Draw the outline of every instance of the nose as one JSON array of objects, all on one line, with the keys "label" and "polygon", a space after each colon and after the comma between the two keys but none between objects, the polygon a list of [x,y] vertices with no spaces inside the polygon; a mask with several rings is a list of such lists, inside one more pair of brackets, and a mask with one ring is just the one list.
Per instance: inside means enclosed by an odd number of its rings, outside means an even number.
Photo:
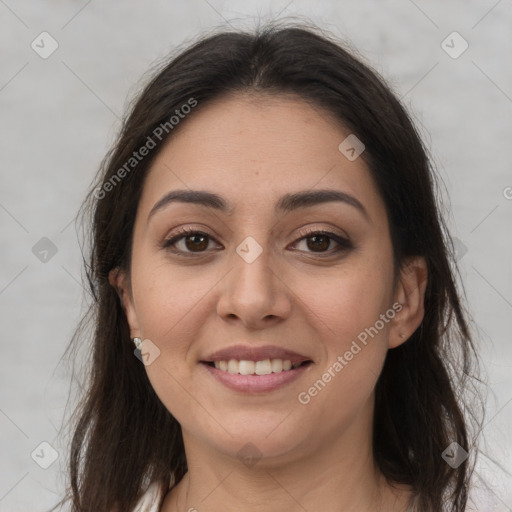
[{"label": "nose", "polygon": [[233,268],[221,282],[222,288],[217,307],[217,314],[227,322],[240,322],[248,329],[261,329],[281,322],[289,316],[292,306],[292,293],[283,276],[269,258],[268,251],[264,250],[253,262],[246,261],[235,252],[233,256]]}]

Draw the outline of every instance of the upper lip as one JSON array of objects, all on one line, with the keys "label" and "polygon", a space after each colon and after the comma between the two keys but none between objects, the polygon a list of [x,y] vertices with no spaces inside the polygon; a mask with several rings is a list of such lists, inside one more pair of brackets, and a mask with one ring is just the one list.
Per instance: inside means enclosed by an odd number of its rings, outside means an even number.
[{"label": "upper lip", "polygon": [[290,360],[292,364],[297,363],[301,363],[312,359],[296,352],[276,346],[268,345],[258,347],[243,345],[236,345],[213,352],[201,360],[204,362],[227,361],[231,359],[239,360],[260,361],[267,359],[275,359]]}]

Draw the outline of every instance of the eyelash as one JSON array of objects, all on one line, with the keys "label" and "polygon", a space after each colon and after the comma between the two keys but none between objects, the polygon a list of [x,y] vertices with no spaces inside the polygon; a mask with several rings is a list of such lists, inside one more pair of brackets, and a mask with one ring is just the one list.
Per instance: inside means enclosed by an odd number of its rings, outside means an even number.
[{"label": "eyelash", "polygon": [[[301,236],[295,243],[305,240],[314,236],[325,236],[336,242],[339,246],[334,250],[324,252],[306,251],[312,254],[316,254],[322,257],[330,256],[352,249],[353,245],[349,240],[334,233],[323,230],[309,229],[302,233]],[[177,250],[171,247],[182,239],[186,238],[193,235],[198,235],[206,237],[210,240],[216,241],[209,234],[199,230],[191,228],[182,228],[170,238],[163,241],[161,248],[185,257],[193,257],[197,255],[203,254],[207,251],[192,252],[188,251]]]}]

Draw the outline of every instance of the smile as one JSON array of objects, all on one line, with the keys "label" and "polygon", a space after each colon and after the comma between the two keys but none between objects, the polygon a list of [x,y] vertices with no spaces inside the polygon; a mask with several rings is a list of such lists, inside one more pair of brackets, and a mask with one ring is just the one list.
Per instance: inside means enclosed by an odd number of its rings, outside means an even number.
[{"label": "smile", "polygon": [[[314,365],[310,360],[291,364],[291,360],[271,359],[256,361],[231,359],[212,362],[203,361],[199,366],[206,370],[210,376],[230,390],[250,395],[265,394],[278,390],[293,382]],[[269,372],[272,368],[276,370]]]},{"label": "smile", "polygon": [[246,360],[238,360],[234,359],[208,362],[208,365],[217,369],[231,374],[250,375],[269,375],[273,373],[280,373],[280,372],[293,370],[310,362],[308,361],[293,363],[288,359],[285,360],[276,358],[277,359],[266,359],[258,361]]}]

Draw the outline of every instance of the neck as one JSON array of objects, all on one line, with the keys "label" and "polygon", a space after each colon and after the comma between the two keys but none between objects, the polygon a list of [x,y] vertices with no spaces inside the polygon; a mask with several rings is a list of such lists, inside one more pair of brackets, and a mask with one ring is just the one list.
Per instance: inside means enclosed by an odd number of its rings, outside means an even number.
[{"label": "neck", "polygon": [[282,456],[277,459],[264,457],[253,464],[244,465],[240,460],[228,457],[184,438],[187,449],[188,472],[175,488],[167,495],[162,512],[205,510],[212,512],[253,512],[260,511],[263,503],[267,512],[295,511],[300,512],[318,510],[320,503],[323,512],[402,512],[406,510],[410,494],[406,486],[391,487],[377,470],[373,460],[371,437],[354,426],[353,432],[347,432],[344,438],[322,439],[315,448],[302,457],[285,460]]}]

